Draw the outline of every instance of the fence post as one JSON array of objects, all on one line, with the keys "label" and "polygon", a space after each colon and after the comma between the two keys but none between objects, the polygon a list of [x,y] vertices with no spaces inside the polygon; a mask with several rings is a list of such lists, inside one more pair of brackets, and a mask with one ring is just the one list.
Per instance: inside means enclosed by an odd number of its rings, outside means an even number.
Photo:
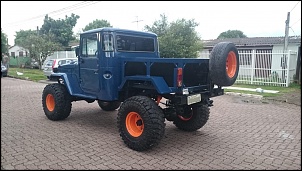
[{"label": "fence post", "polygon": [[289,66],[290,60],[290,56],[291,52],[290,54],[291,50],[289,50],[287,55],[288,57],[286,65],[287,65],[286,72],[287,70],[286,79],[286,87],[289,87],[289,80],[290,82],[289,77],[290,77],[289,75],[289,71],[290,69],[289,68],[290,64]]},{"label": "fence post", "polygon": [[251,75],[251,84],[253,84],[254,75],[255,69],[255,49],[253,49],[252,52],[252,68],[251,72],[252,70]]}]

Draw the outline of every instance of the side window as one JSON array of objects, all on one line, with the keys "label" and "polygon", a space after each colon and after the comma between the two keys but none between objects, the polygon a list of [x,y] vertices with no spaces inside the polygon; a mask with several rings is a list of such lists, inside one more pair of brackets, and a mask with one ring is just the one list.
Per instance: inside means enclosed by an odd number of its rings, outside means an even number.
[{"label": "side window", "polygon": [[82,40],[82,49],[79,51],[81,51],[81,55],[84,57],[96,56],[97,52],[97,41],[98,43],[97,33],[92,33],[94,34],[89,34],[82,37],[81,42]]},{"label": "side window", "polygon": [[103,37],[102,41],[103,40],[102,44],[103,50],[104,51],[112,51],[114,50],[113,41],[113,36],[110,34],[104,34]]}]

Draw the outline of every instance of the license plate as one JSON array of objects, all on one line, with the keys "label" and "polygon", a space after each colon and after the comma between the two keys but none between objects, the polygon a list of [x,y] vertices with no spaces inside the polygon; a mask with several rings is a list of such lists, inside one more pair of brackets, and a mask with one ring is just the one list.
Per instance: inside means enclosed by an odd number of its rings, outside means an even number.
[{"label": "license plate", "polygon": [[187,104],[189,105],[200,102],[201,100],[201,94],[197,94],[189,96],[187,98]]}]

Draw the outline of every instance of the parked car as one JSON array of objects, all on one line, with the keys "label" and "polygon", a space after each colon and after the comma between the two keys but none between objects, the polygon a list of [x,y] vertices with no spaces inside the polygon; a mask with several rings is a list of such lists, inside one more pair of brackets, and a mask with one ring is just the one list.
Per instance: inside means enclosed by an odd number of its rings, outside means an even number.
[{"label": "parked car", "polygon": [[66,58],[62,59],[50,59],[47,61],[45,63],[43,71],[45,76],[50,80],[51,80],[51,74],[56,73],[58,70],[58,66],[68,64],[77,64],[77,62],[78,58]]},{"label": "parked car", "polygon": [[8,70],[7,66],[5,66],[1,61],[1,77],[6,77],[7,76]]},{"label": "parked car", "polygon": [[31,68],[35,69],[39,69],[39,63],[37,61],[33,61],[32,63],[31,61]]}]

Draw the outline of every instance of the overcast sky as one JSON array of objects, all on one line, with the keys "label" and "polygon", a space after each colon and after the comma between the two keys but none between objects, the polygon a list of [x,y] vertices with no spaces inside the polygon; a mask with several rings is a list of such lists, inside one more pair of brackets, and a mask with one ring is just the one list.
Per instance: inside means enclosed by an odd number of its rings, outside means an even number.
[{"label": "overcast sky", "polygon": [[[196,29],[202,39],[216,39],[220,33],[229,30],[240,30],[249,37],[260,37],[281,36],[285,36],[285,23],[287,15],[290,11],[289,36],[301,35],[301,1],[212,1],[118,1],[1,1],[1,27],[4,33],[8,36],[10,46],[14,44],[14,36],[16,31],[31,29],[35,30],[37,26],[42,27],[44,16],[48,13],[50,17],[56,19],[65,18],[65,15],[69,16],[73,13],[80,16],[74,29],[75,33],[80,31],[89,23],[96,19],[103,19],[109,21],[113,27],[128,29],[143,30],[144,25],[152,25],[153,22],[160,19],[160,14],[166,14],[169,22],[182,18],[187,19],[194,19],[199,25]],[[133,22],[137,20],[141,22]]]}]

